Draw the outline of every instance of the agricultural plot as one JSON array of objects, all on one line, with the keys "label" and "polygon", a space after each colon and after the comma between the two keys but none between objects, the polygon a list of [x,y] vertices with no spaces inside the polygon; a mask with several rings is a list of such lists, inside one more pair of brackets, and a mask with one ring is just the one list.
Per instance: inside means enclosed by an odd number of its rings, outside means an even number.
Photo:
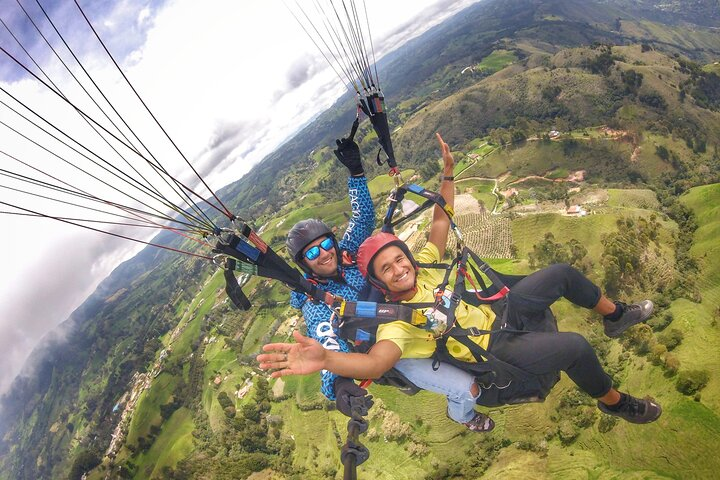
[{"label": "agricultural plot", "polygon": [[[481,257],[486,258],[511,258],[512,233],[510,221],[508,217],[491,215],[484,212],[478,213],[459,214],[455,218],[458,226],[463,234],[466,245]],[[416,232],[406,241],[413,252],[417,253],[425,244],[427,240],[423,232]],[[447,252],[454,252],[457,244],[456,238],[451,234],[448,239]]]},{"label": "agricultural plot", "polygon": [[608,207],[642,209],[658,210],[660,205],[654,192],[646,189],[608,189]]},{"label": "agricultural plot", "polygon": [[489,74],[495,73],[501,70],[510,64],[517,60],[517,58],[513,52],[507,50],[499,49],[494,51],[483,59],[477,66],[478,69]]},{"label": "agricultural plot", "polygon": [[[464,235],[466,244],[481,257],[488,258],[511,258],[512,234],[509,217],[491,215],[486,213],[462,214],[456,218],[457,223]],[[456,240],[451,235],[448,245],[448,249],[456,249]]]},{"label": "agricultural plot", "polygon": [[473,196],[481,204],[481,208],[492,212],[498,199],[494,192],[496,182],[493,180],[475,179],[467,178],[457,182],[456,185],[460,190]]}]

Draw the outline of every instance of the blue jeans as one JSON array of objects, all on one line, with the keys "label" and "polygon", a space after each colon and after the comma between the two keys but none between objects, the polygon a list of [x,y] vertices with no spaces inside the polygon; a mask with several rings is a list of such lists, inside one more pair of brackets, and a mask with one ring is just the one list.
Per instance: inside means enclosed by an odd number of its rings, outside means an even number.
[{"label": "blue jeans", "polygon": [[393,367],[399,371],[409,380],[419,388],[447,396],[448,406],[448,416],[453,420],[459,423],[469,422],[475,415],[474,407],[477,398],[472,395],[470,391],[472,386],[475,381],[474,376],[467,372],[445,363],[439,363],[439,367],[436,371],[432,369],[433,359],[409,359],[405,358],[398,361]]}]

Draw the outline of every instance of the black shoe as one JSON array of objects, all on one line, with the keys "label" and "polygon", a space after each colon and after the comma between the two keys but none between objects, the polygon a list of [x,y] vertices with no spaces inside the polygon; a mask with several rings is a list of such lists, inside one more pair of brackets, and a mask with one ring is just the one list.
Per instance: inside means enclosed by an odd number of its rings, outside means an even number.
[{"label": "black shoe", "polygon": [[651,423],[659,418],[662,412],[661,406],[655,402],[653,398],[648,397],[641,399],[623,393],[620,402],[614,406],[609,406],[599,401],[597,403],[598,408],[604,413],[622,418],[627,421],[632,423],[639,424]]},{"label": "black shoe", "polygon": [[616,320],[603,319],[604,327],[604,331],[607,336],[613,338],[619,337],[623,332],[632,326],[643,322],[651,316],[654,308],[653,302],[649,300],[645,300],[638,303],[629,305],[621,304],[623,311],[622,315]]}]

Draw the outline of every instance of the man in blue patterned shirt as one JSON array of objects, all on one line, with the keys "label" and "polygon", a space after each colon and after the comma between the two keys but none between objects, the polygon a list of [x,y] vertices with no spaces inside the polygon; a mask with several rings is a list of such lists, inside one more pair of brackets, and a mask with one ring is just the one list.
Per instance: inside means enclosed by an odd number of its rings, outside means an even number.
[{"label": "man in blue patterned shirt", "polygon": [[[320,289],[350,300],[356,300],[367,283],[355,265],[354,258],[361,243],[371,235],[375,226],[375,212],[361,160],[360,149],[353,139],[357,126],[355,122],[349,138],[336,141],[338,148],[333,152],[349,170],[348,191],[352,214],[347,228],[340,241],[322,221],[313,218],[299,222],[288,232],[287,245],[289,252],[308,278],[316,283]],[[302,310],[309,336],[319,341],[325,348],[345,352],[351,351],[347,343],[335,334],[331,322],[333,313],[327,305],[311,301],[306,295],[293,291],[291,297],[291,306]],[[329,371],[322,371],[322,392],[329,400],[334,400],[337,393],[343,392],[352,396],[360,396],[367,393],[349,379],[340,378]],[[344,406],[338,401],[338,408],[342,411]]]}]

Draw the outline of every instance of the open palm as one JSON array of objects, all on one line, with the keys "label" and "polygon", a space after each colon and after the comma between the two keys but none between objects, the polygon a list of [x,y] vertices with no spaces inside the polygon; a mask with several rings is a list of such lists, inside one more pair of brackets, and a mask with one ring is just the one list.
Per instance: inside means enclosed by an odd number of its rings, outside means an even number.
[{"label": "open palm", "polygon": [[260,364],[260,368],[266,370],[274,370],[271,375],[275,378],[288,375],[299,375],[313,373],[323,369],[327,351],[316,340],[306,337],[295,331],[293,335],[297,343],[276,343],[263,346],[263,351],[268,353],[258,355],[257,359]]}]

